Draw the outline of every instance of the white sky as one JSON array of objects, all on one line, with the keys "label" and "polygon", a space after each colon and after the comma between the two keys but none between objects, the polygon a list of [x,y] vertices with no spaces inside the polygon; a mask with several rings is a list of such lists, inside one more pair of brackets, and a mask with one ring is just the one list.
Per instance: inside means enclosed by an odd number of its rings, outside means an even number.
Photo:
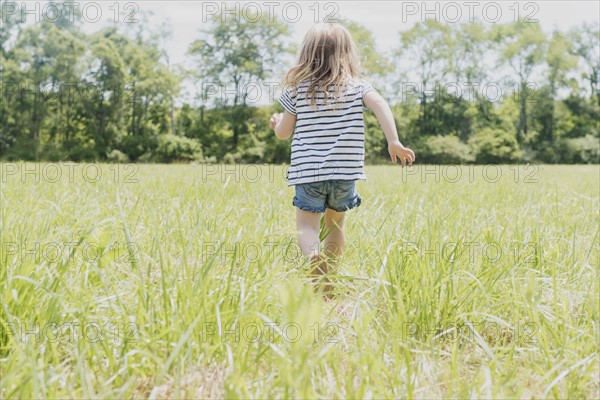
[{"label": "white sky", "polygon": [[[434,17],[443,22],[452,23],[460,13],[463,22],[468,20],[470,14],[484,23],[494,24],[498,10],[498,22],[508,22],[514,19],[515,12],[518,8],[521,15],[537,19],[545,31],[551,31],[553,27],[565,30],[584,21],[599,23],[600,1],[565,0],[561,1],[461,1],[320,1],[292,2],[268,0],[264,1],[235,2],[209,1],[150,1],[138,2],[141,10],[153,11],[156,21],[170,21],[173,26],[173,36],[168,48],[174,63],[185,61],[185,53],[189,44],[199,36],[198,32],[203,26],[203,20],[215,7],[233,9],[236,5],[241,8],[258,6],[266,16],[272,14],[290,23],[293,28],[293,37],[299,43],[307,30],[314,22],[322,22],[325,17],[333,12],[340,17],[358,22],[374,33],[379,49],[383,51],[397,46],[399,31],[407,29],[425,17]],[[296,5],[301,6],[301,12],[296,23]],[[316,19],[316,10],[320,11]],[[425,16],[428,10],[433,12]]]},{"label": "white sky", "polygon": [[[556,27],[564,31],[583,22],[600,23],[600,1],[593,0],[533,1],[355,1],[262,1],[225,2],[221,1],[111,1],[82,1],[72,0],[76,7],[84,10],[85,30],[91,32],[113,23],[114,13],[118,7],[124,14],[117,18],[119,24],[124,24],[125,15],[136,10],[153,12],[151,19],[153,27],[167,22],[172,28],[172,36],[164,39],[164,45],[169,55],[171,65],[190,65],[186,52],[190,44],[200,36],[200,29],[204,28],[211,12],[217,12],[223,8],[232,9],[236,7],[258,10],[265,15],[273,15],[288,22],[292,27],[294,41],[299,43],[307,29],[316,22],[323,22],[327,14],[358,22],[373,33],[379,51],[386,53],[398,46],[398,32],[409,28],[426,17],[449,23],[468,20],[472,17],[487,24],[513,21],[517,11],[523,16],[529,16],[547,32]],[[19,12],[25,6],[30,13],[25,15],[26,23],[34,23],[36,17],[52,18],[52,10],[47,1],[37,2],[15,1]],[[8,1],[2,0],[4,10]],[[194,92],[192,88],[186,87],[186,91]],[[64,16],[69,12],[63,10]]]}]

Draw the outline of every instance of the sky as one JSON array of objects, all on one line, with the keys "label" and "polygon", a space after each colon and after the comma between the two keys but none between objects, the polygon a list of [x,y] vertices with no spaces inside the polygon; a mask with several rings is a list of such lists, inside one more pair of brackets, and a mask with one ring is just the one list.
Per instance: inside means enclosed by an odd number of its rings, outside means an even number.
[{"label": "sky", "polygon": [[185,53],[188,46],[198,36],[205,20],[213,13],[222,9],[233,9],[237,6],[241,9],[258,9],[266,15],[274,15],[292,25],[294,40],[299,43],[307,30],[316,22],[323,22],[328,16],[339,17],[359,22],[373,33],[380,51],[384,51],[397,45],[399,31],[408,29],[425,18],[436,18],[439,22],[454,23],[461,21],[468,21],[470,17],[488,24],[507,22],[513,20],[517,12],[524,17],[529,17],[532,22],[538,22],[545,31],[550,31],[555,27],[565,30],[584,21],[599,23],[600,1],[526,1],[522,2],[508,1],[338,1],[327,1],[285,2],[267,1],[234,2],[208,1],[149,1],[139,2],[140,9],[152,11],[156,20],[169,21],[173,24],[173,34],[168,46],[173,63],[185,62]]},{"label": "sky", "polygon": [[[533,23],[539,23],[544,31],[549,32],[556,28],[565,31],[584,22],[600,23],[600,1],[569,0],[539,1],[417,1],[259,1],[134,1],[71,1],[82,11],[84,18],[84,29],[89,33],[116,22],[123,25],[135,23],[139,12],[151,13],[150,20],[153,27],[167,23],[171,28],[171,35],[164,38],[163,45],[168,53],[171,66],[192,66],[186,52],[190,44],[200,36],[200,30],[205,28],[210,17],[222,10],[254,10],[267,17],[273,16],[289,23],[292,29],[292,40],[300,44],[305,32],[316,22],[325,22],[329,19],[341,18],[358,22],[373,33],[378,50],[385,54],[398,46],[398,32],[408,29],[426,18],[432,18],[448,24],[477,20],[489,25],[513,21],[517,16],[526,17]],[[36,18],[52,19],[57,8],[47,1],[13,2],[2,0],[2,12],[19,12],[28,11],[22,16],[26,23],[34,23]],[[188,84],[186,88],[188,101],[193,97],[194,89]],[[69,10],[58,10],[64,18],[68,16]],[[236,18],[231,13],[226,18]]]}]

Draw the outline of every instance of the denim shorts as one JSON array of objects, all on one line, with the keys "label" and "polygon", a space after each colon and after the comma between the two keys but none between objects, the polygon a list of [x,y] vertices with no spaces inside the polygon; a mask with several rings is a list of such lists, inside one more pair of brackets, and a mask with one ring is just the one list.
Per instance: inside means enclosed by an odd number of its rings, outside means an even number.
[{"label": "denim shorts", "polygon": [[302,210],[315,213],[324,213],[327,207],[335,211],[343,212],[359,206],[361,203],[361,198],[355,188],[355,181],[351,180],[328,180],[326,181],[314,182],[295,185],[295,196],[292,204]]}]

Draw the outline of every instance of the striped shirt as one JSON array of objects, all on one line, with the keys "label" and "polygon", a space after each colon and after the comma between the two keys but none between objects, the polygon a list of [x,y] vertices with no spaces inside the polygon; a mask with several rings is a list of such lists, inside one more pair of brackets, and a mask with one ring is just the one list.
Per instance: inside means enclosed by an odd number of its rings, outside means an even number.
[{"label": "striped shirt", "polygon": [[[284,109],[297,117],[291,148],[291,162],[287,177],[289,186],[305,183],[332,180],[351,180],[366,179],[364,168],[364,138],[363,101],[365,94],[374,89],[370,83],[356,79],[349,82],[344,88],[336,102],[330,100],[323,105],[324,93],[316,93],[316,110],[311,104],[306,94],[308,82],[301,83],[295,91],[284,87],[279,100]],[[336,109],[335,103],[340,104]]]}]

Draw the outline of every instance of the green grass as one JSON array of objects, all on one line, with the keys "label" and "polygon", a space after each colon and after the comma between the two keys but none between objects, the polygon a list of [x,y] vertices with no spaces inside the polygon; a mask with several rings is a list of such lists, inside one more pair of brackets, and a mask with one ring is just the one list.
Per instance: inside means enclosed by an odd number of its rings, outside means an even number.
[{"label": "green grass", "polygon": [[95,168],[62,165],[62,178],[56,182],[54,168],[45,164],[27,164],[33,173],[20,176],[25,164],[3,164],[0,200],[2,245],[0,280],[2,337],[0,398],[142,398],[151,397],[308,398],[435,398],[440,397],[599,398],[599,166],[481,167],[461,167],[462,179],[455,183],[456,169],[437,167],[402,171],[399,167],[368,167],[368,180],[357,185],[364,204],[347,214],[347,249],[336,278],[338,296],[328,301],[313,293],[295,239],[293,190],[284,183],[282,167],[231,166],[143,165],[137,170],[103,164],[102,176],[94,183]]}]

